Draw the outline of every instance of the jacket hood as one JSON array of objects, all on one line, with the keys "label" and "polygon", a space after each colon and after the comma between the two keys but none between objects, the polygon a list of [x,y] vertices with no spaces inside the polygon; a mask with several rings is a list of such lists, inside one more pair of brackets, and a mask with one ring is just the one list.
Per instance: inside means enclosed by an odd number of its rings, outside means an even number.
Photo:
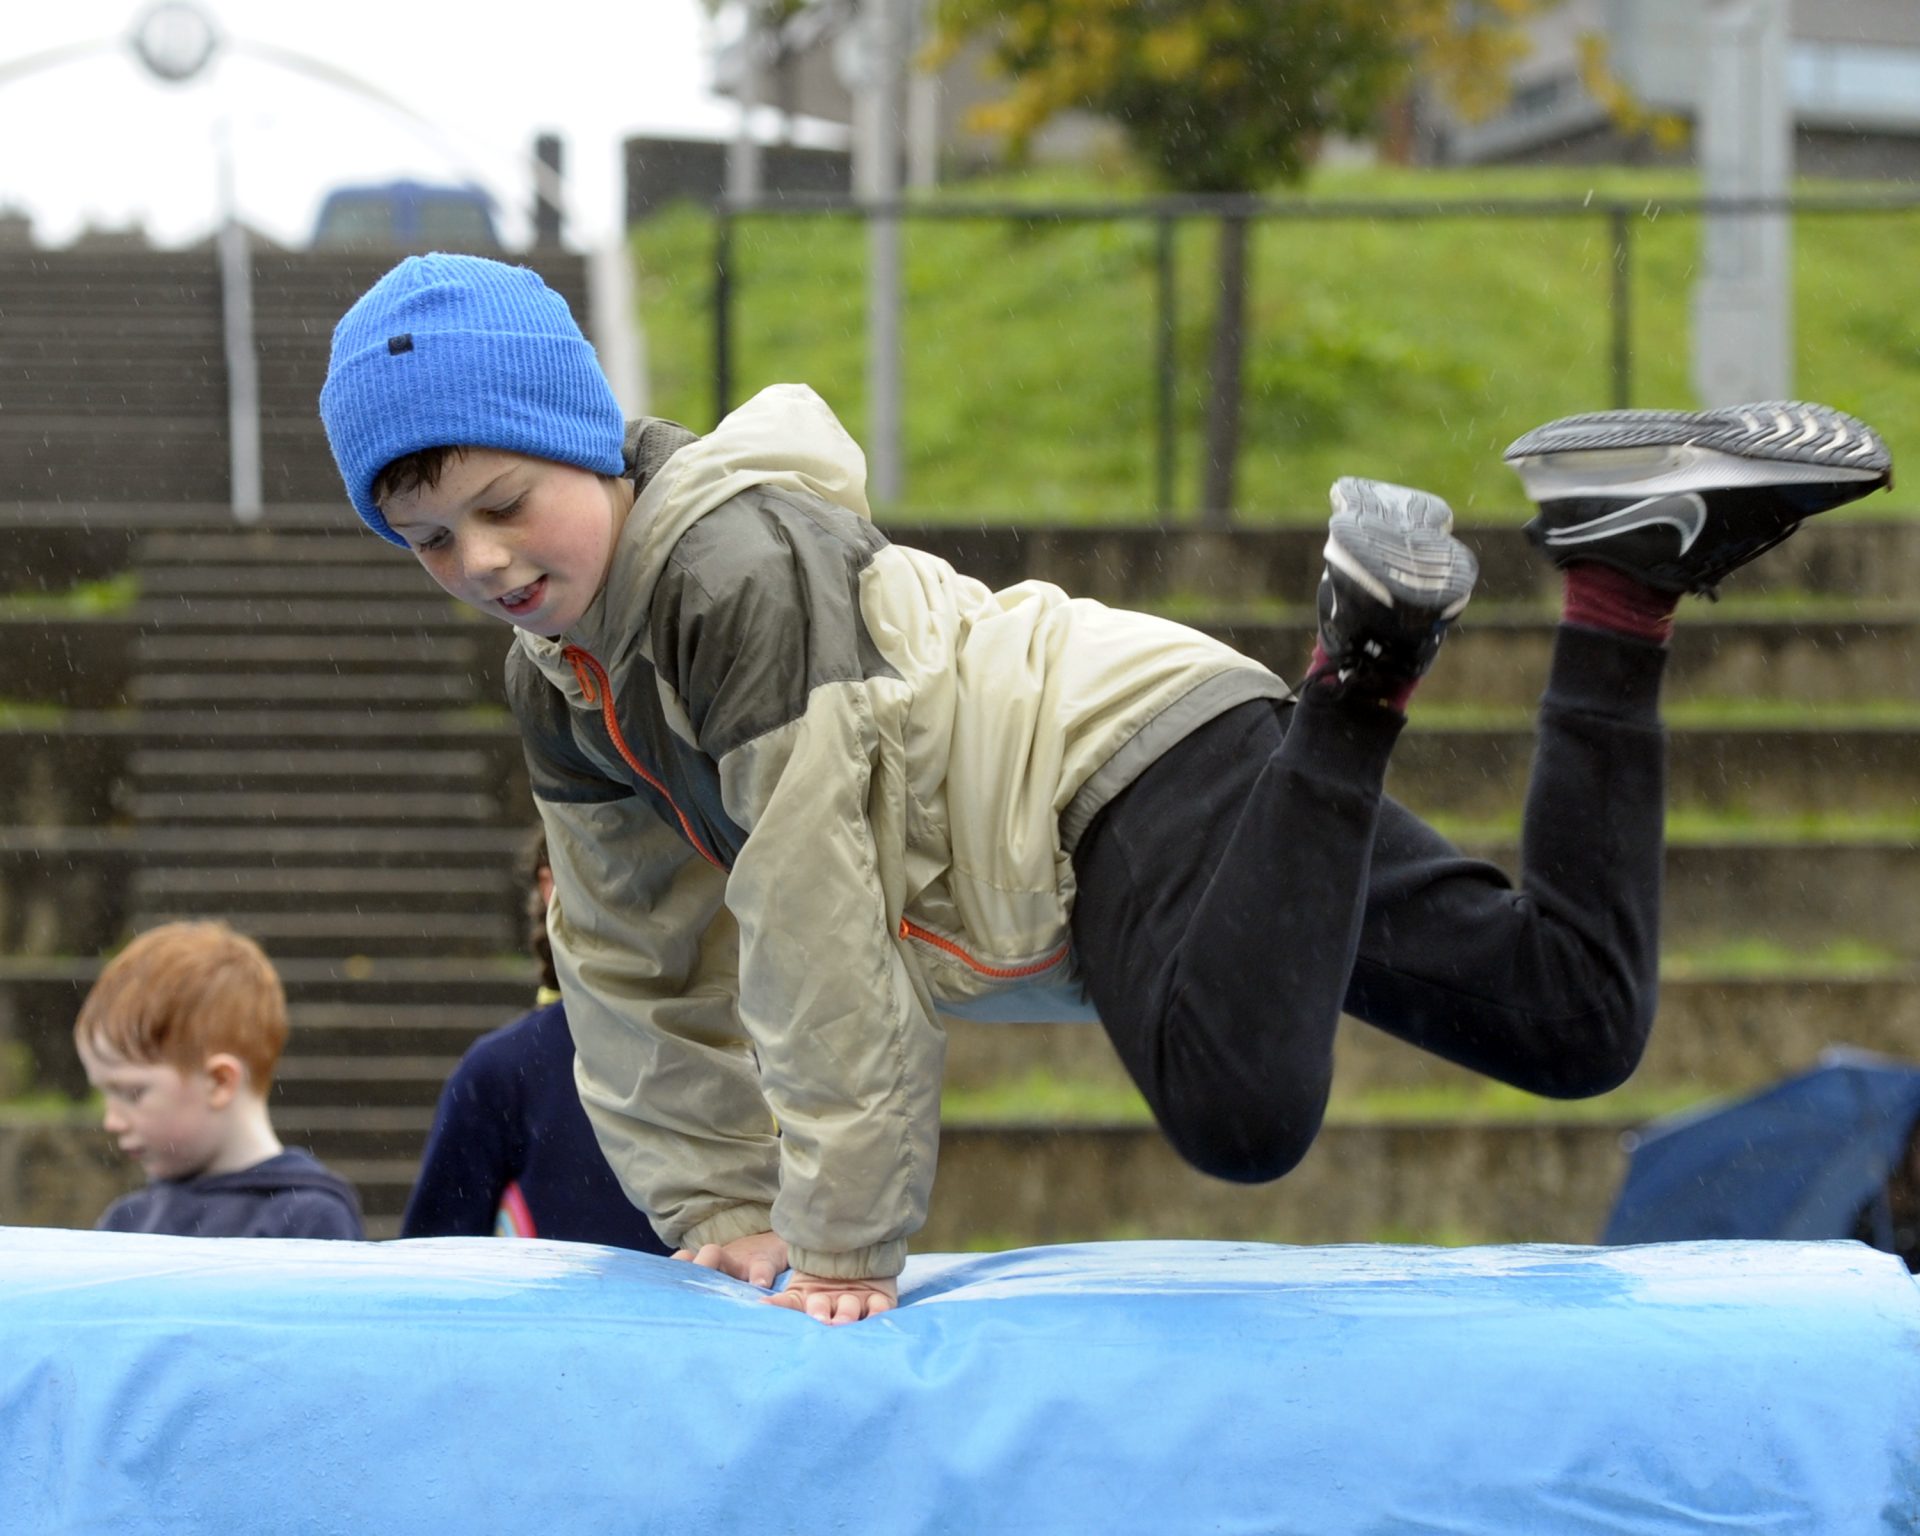
[{"label": "jacket hood", "polygon": [[629,454],[640,492],[620,534],[603,587],[572,630],[555,640],[516,630],[515,642],[549,681],[574,700],[580,687],[563,653],[568,646],[580,646],[610,667],[635,643],[645,644],[646,617],[654,589],[676,543],[695,522],[742,492],[759,487],[783,489],[838,505],[870,520],[864,453],[823,400],[807,385],[786,384],[767,387],[727,416],[705,437],[689,437],[656,467],[647,464],[644,451],[664,423],[641,421],[629,425]]},{"label": "jacket hood", "polygon": [[358,1210],[357,1197],[350,1185],[303,1150],[290,1148],[248,1168],[228,1173],[202,1177],[191,1182],[197,1191],[205,1194],[226,1193],[268,1195],[288,1190],[301,1189],[329,1192],[343,1197]]}]

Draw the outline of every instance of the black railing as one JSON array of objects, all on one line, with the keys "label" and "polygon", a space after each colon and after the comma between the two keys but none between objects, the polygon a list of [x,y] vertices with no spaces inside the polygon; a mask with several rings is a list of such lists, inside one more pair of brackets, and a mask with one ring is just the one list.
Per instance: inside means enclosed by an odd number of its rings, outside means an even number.
[{"label": "black railing", "polygon": [[1176,228],[1185,220],[1320,221],[1563,219],[1604,221],[1610,237],[1608,397],[1616,408],[1632,403],[1633,240],[1636,223],[1672,214],[1756,216],[1896,212],[1920,210],[1920,193],[1862,193],[1777,198],[1506,198],[1447,200],[1286,200],[1251,197],[1172,197],[1113,203],[1043,204],[1009,200],[865,201],[838,196],[794,195],[750,201],[724,200],[715,209],[713,316],[714,418],[725,416],[733,401],[734,313],[738,281],[734,234],[740,219],[891,218],[906,221],[993,221],[1026,225],[1151,221],[1155,226],[1157,340],[1154,350],[1155,505],[1162,518],[1172,514],[1176,468]]}]

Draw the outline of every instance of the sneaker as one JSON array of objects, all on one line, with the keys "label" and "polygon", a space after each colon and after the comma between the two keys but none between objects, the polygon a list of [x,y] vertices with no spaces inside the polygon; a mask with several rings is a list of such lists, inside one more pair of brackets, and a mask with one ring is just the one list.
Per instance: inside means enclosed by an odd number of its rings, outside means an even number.
[{"label": "sneaker", "polygon": [[1505,454],[1540,512],[1526,527],[1530,537],[1556,565],[1590,560],[1620,569],[1662,592],[1713,594],[1718,580],[1791,534],[1804,519],[1891,484],[1890,454],[1875,432],[1853,417],[1816,403],[1768,402],[1701,413],[1625,410],[1571,416],[1533,430],[1514,442]]},{"label": "sneaker", "polygon": [[1333,685],[1338,692],[1391,698],[1404,692],[1430,665],[1451,623],[1466,606],[1479,571],[1475,555],[1451,535],[1452,511],[1444,500],[1416,489],[1347,476],[1331,488],[1332,515],[1318,595],[1320,657],[1309,680]]}]

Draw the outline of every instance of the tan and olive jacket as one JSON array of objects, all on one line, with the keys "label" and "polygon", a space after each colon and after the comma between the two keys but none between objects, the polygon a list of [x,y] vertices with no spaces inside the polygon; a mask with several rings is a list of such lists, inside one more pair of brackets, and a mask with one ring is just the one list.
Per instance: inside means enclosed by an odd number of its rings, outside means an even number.
[{"label": "tan and olive jacket", "polygon": [[1075,599],[1040,581],[993,592],[936,558],[890,543],[869,521],[862,453],[813,391],[782,385],[762,392],[701,439],[663,421],[635,423],[628,444],[639,497],[621,532],[604,588],[573,631],[556,641],[518,633],[507,673],[555,870],[552,943],[577,1049],[577,1086],[612,1168],[667,1242],[686,1247],[772,1229],[786,1239],[795,1268],[846,1278],[896,1274],[925,1213],[936,1161],[944,1038],[939,1015],[1037,1019],[1087,1013],[1068,954],[1074,844],[1096,811],[1176,739],[1235,703],[1287,693],[1279,679],[1218,642],[1171,623]]}]

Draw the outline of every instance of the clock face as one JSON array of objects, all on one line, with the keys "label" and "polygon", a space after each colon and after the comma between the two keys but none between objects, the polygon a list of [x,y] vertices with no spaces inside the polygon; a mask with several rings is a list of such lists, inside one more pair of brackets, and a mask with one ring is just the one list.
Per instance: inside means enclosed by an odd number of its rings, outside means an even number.
[{"label": "clock face", "polygon": [[132,45],[147,70],[164,81],[181,82],[191,79],[206,67],[217,49],[220,38],[210,16],[188,0],[160,0],[145,11],[133,27]]}]

